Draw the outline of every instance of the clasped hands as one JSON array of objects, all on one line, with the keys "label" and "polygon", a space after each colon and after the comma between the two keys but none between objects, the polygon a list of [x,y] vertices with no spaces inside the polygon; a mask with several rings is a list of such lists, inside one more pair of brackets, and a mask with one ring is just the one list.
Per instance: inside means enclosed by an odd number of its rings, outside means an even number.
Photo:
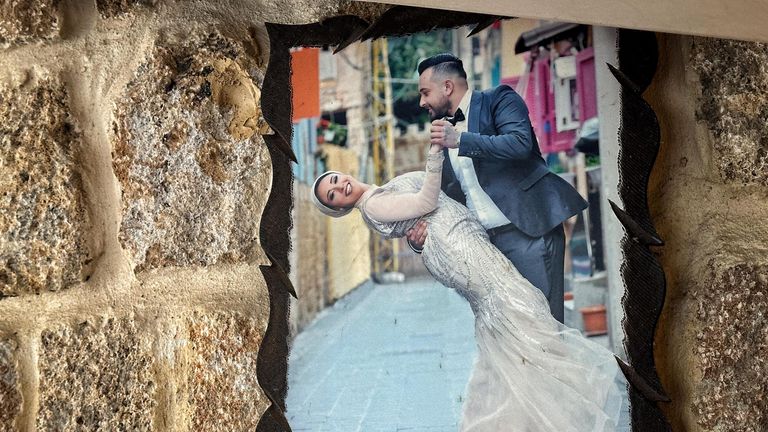
[{"label": "clasped hands", "polygon": [[458,143],[459,133],[451,123],[446,120],[441,119],[439,120],[434,120],[431,125],[430,134],[430,141],[431,145],[438,145],[447,148],[458,148]]},{"label": "clasped hands", "polygon": [[[442,148],[458,148],[458,132],[452,124],[445,120],[433,120],[430,131],[430,152],[435,153],[442,150]],[[409,229],[406,234],[408,240],[413,247],[418,249],[422,249],[427,235],[427,223],[423,220],[419,220],[413,228]]]}]

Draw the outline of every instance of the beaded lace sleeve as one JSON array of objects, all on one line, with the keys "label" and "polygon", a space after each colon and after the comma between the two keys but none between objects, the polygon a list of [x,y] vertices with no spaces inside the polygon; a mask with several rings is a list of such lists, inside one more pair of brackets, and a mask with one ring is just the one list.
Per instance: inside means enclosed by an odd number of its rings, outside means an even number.
[{"label": "beaded lace sleeve", "polygon": [[427,155],[426,173],[422,187],[417,193],[394,193],[386,190],[369,197],[362,210],[370,217],[380,222],[389,222],[413,219],[431,212],[436,209],[440,192],[442,168],[444,159],[443,152]]}]

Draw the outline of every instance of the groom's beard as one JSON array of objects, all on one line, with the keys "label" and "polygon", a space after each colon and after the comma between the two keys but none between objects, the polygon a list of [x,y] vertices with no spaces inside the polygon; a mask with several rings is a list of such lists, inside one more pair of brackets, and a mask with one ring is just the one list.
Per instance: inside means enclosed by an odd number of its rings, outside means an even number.
[{"label": "groom's beard", "polygon": [[432,121],[444,118],[446,115],[434,113],[430,116],[430,120]]},{"label": "groom's beard", "polygon": [[432,121],[445,118],[453,115],[450,111],[450,101],[446,100],[445,104],[444,104],[439,107],[434,107],[430,116],[430,120]]}]

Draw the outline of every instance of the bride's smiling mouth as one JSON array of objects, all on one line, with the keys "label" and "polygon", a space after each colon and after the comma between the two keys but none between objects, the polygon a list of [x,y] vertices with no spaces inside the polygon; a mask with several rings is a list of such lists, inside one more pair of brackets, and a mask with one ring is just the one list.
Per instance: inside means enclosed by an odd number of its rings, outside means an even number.
[{"label": "bride's smiling mouth", "polygon": [[348,182],[345,188],[345,195],[348,196],[351,194],[352,190],[352,188],[351,183]]}]

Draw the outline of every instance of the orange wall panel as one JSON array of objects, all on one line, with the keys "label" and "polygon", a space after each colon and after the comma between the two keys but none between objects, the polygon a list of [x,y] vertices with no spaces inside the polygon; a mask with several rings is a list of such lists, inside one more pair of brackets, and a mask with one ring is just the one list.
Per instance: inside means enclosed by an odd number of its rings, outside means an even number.
[{"label": "orange wall panel", "polygon": [[292,118],[294,122],[304,118],[320,117],[320,111],[319,64],[319,48],[300,48],[291,52],[291,68],[292,72],[291,76],[292,92],[293,114]]}]

